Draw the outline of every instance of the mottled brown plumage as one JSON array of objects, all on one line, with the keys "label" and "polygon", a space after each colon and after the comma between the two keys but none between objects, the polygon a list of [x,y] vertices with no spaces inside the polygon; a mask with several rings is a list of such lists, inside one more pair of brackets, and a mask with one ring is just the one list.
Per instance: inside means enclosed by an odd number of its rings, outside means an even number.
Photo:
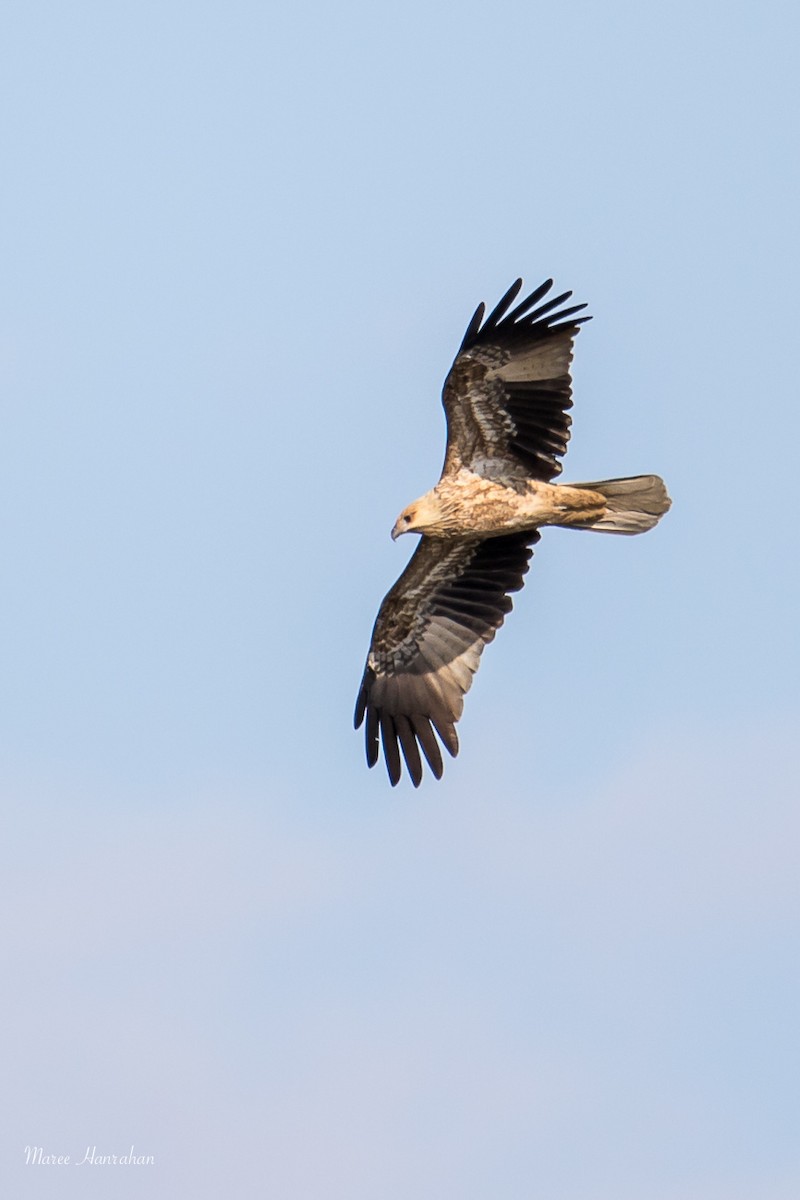
[{"label": "mottled brown plumage", "polygon": [[475,312],[444,386],[443,400],[447,421],[447,449],[441,478],[435,487],[400,513],[391,537],[414,531],[423,535],[414,556],[380,607],[356,706],[355,727],[366,719],[366,753],[369,766],[376,765],[381,742],[391,783],[396,785],[401,775],[401,751],[414,786],[422,781],[422,754],[438,779],[444,770],[437,735],[452,756],[458,752],[456,725],[484,646],[492,640],[512,605],[510,594],[521,589],[540,525],[554,525],[618,533],[639,533],[651,528],[671,504],[659,476],[646,476],[573,485],[552,485],[569,439],[571,396],[570,367],[574,337],[587,317],[575,317],[586,305],[562,307],[570,292],[540,304],[553,282],[547,281],[509,312],[523,284],[518,279],[485,320],[483,304]]}]

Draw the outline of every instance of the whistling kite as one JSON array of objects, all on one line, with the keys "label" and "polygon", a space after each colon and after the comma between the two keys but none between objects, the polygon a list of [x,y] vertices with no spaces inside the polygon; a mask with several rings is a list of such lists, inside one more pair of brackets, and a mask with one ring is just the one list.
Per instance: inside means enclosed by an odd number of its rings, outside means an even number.
[{"label": "whistling kite", "polygon": [[523,282],[517,279],[485,321],[483,302],[474,314],[444,386],[443,401],[448,426],[444,468],[438,484],[399,515],[391,536],[418,532],[422,538],[407,567],[383,601],[377,617],[355,712],[356,729],[366,717],[366,757],[370,768],[378,761],[380,736],[392,786],[401,776],[400,747],[415,787],[422,781],[421,749],[435,777],[443,775],[442,755],[433,729],[453,757],[459,749],[455,728],[485,644],[491,641],[513,604],[508,593],[520,591],[540,526],[549,525],[632,535],[651,529],[671,505],[662,479],[652,475],[570,485],[549,483],[562,469],[558,459],[566,451],[570,428],[572,346],[580,325],[591,318],[574,316],[587,305],[563,306],[571,291],[539,304],[553,284],[549,279],[511,310]]}]

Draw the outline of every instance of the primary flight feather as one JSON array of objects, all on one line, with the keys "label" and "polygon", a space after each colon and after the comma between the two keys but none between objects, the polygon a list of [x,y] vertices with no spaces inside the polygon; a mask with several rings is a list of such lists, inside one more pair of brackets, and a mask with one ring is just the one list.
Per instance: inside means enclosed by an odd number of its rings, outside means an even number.
[{"label": "primary flight feather", "polygon": [[435,487],[401,512],[391,534],[420,533],[421,540],[407,567],[383,601],[376,620],[355,712],[356,729],[366,720],[366,756],[369,767],[377,762],[381,742],[391,785],[401,779],[401,753],[414,786],[421,782],[423,756],[437,779],[443,771],[440,741],[453,757],[459,750],[455,727],[484,646],[492,640],[512,605],[510,593],[520,590],[541,526],[550,525],[632,535],[652,528],[671,505],[663,481],[654,475],[569,485],[552,484],[569,439],[571,396],[570,366],[575,335],[589,316],[577,316],[587,305],[564,306],[571,291],[542,302],[554,284],[549,279],[512,309],[523,283],[520,278],[509,289],[487,318],[482,303],[474,314],[444,385],[443,400],[447,422],[447,445],[443,471]]}]

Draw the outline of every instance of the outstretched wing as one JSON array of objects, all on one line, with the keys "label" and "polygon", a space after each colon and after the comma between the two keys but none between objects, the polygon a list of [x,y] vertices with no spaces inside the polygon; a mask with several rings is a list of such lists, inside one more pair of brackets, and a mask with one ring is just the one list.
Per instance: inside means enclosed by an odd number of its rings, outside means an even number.
[{"label": "outstretched wing", "polygon": [[482,475],[550,480],[562,470],[558,458],[566,451],[571,421],[567,411],[572,406],[570,368],[574,337],[588,317],[574,318],[586,305],[561,306],[573,295],[569,291],[540,304],[554,283],[548,280],[512,309],[512,305],[522,287],[522,279],[517,280],[484,321],[485,305],[477,307],[442,391],[447,420],[447,449],[443,474],[456,473],[462,466]]},{"label": "outstretched wing", "polygon": [[366,757],[370,768],[377,762],[381,739],[390,781],[394,787],[401,775],[400,748],[415,788],[423,778],[420,749],[436,778],[441,778],[444,764],[434,730],[453,757],[459,752],[455,725],[462,713],[464,696],[470,687],[484,646],[492,640],[512,605],[509,593],[520,590],[538,532],[527,531],[499,537],[454,542],[423,536],[406,569],[380,606],[356,706],[354,727],[358,728],[366,717]]}]

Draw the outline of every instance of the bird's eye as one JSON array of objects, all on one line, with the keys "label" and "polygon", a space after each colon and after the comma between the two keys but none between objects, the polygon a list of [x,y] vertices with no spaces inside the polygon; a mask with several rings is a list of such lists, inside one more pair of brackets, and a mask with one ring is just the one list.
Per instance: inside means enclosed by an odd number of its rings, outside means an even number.
[{"label": "bird's eye", "polygon": [[405,514],[403,519],[406,524],[410,523],[413,517],[409,514]]}]

